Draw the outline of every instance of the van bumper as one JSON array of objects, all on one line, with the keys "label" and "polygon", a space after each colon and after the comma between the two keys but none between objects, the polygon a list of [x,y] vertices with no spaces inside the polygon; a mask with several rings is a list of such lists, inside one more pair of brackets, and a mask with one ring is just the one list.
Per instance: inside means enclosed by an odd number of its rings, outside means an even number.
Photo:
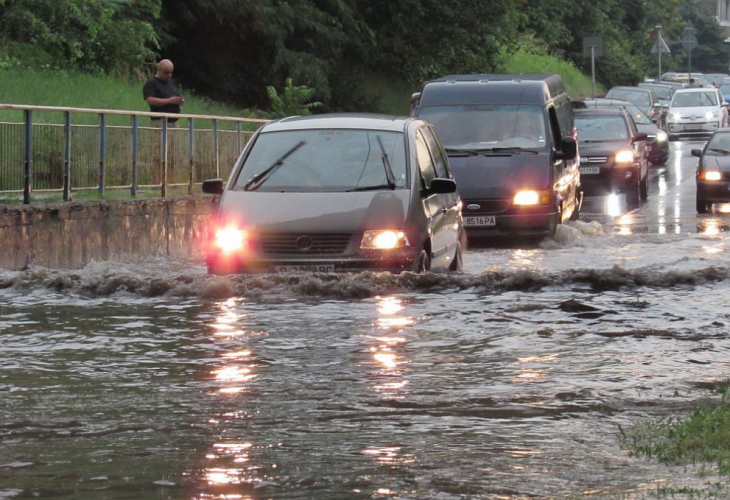
[{"label": "van bumper", "polygon": [[553,212],[549,213],[529,214],[497,215],[495,218],[496,222],[495,226],[480,227],[478,226],[465,226],[468,236],[479,238],[494,236],[550,236],[554,234],[560,217],[559,212]]}]

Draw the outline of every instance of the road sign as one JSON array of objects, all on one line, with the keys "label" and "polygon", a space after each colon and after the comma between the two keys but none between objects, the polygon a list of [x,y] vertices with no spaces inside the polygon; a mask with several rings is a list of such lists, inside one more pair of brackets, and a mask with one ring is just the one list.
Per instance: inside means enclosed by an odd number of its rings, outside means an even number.
[{"label": "road sign", "polygon": [[603,39],[600,35],[595,37],[583,37],[583,57],[598,57],[603,56]]},{"label": "road sign", "polygon": [[651,53],[670,53],[670,49],[668,47],[666,43],[660,35],[651,50]]},{"label": "road sign", "polygon": [[695,49],[698,43],[697,38],[693,34],[689,33],[685,33],[682,38],[682,45],[685,50],[691,51]]}]

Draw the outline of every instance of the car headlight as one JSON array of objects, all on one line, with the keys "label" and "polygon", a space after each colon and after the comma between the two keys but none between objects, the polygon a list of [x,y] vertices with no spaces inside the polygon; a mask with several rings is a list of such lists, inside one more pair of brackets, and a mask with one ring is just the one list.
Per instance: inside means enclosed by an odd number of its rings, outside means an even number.
[{"label": "car headlight", "polygon": [[369,230],[364,233],[360,246],[361,249],[388,249],[401,248],[409,246],[409,242],[404,232],[399,230]]},{"label": "car headlight", "polygon": [[681,114],[676,112],[671,112],[670,114],[669,112],[668,119],[670,119],[672,121],[679,121],[681,118]]},{"label": "car headlight", "polygon": [[703,179],[707,181],[718,181],[722,180],[722,174],[718,171],[705,171],[700,174],[701,179]]},{"label": "car headlight", "polygon": [[219,230],[215,234],[215,246],[224,252],[229,253],[241,250],[247,245],[248,235],[247,231],[239,229],[235,227],[230,226]]},{"label": "car headlight", "polygon": [[657,142],[667,142],[668,140],[668,135],[666,132],[662,131],[658,131],[656,137]]},{"label": "car headlight", "polygon": [[707,111],[705,117],[709,120],[714,119],[718,119],[719,117],[718,113],[716,112],[711,112]]},{"label": "car headlight", "polygon": [[513,204],[525,206],[534,205],[547,205],[549,202],[549,194],[547,191],[529,190],[523,190],[516,193],[513,200]]},{"label": "car headlight", "polygon": [[618,163],[634,163],[634,156],[633,151],[629,150],[624,150],[618,152],[615,157],[615,161]]}]

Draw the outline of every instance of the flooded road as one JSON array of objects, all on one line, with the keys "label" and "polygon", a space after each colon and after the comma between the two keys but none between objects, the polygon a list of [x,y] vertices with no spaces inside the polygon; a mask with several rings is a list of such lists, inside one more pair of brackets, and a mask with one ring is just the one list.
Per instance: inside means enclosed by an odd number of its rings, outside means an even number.
[{"label": "flooded road", "polygon": [[156,261],[141,265],[97,263],[79,272],[37,269],[0,274],[0,498],[123,499],[645,499],[664,489],[708,492],[717,478],[689,468],[632,457],[622,443],[622,431],[650,419],[682,415],[716,395],[708,390],[729,378],[730,240],[725,232],[730,216],[720,212],[699,216],[694,213],[694,164],[688,150],[702,143],[676,143],[667,166],[652,169],[649,200],[639,207],[621,207],[622,200],[589,199],[580,221],[560,229],[555,238],[534,246],[474,247],[466,254],[464,275],[411,274],[208,276],[200,263]]}]

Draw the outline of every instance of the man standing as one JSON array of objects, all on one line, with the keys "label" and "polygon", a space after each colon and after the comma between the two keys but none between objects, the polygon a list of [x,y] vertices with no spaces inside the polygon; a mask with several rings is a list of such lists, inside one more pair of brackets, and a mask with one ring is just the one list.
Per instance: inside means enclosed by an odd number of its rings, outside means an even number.
[{"label": "man standing", "polygon": [[[144,84],[143,89],[143,97],[150,107],[150,112],[171,113],[179,113],[184,101],[172,77],[174,66],[170,60],[164,59],[157,64],[155,75]],[[168,118],[168,126],[173,128],[177,126],[177,118]],[[154,126],[162,126],[162,118],[153,118],[151,119]]]}]

